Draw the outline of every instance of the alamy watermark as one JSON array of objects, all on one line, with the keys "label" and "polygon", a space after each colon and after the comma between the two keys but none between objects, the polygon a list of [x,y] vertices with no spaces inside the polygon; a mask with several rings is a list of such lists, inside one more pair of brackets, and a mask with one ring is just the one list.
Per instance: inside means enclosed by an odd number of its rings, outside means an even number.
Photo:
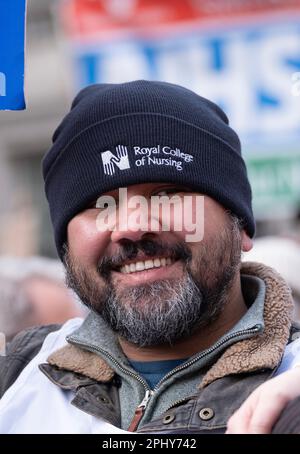
[{"label": "alamy watermark", "polygon": [[200,195],[189,195],[179,196],[178,194],[170,195],[152,195],[149,199],[141,195],[136,195],[128,197],[127,188],[119,188],[117,201],[114,196],[103,195],[98,198],[95,206],[100,210],[96,220],[96,226],[98,231],[102,232],[119,230],[120,231],[127,231],[128,229],[132,231],[156,232],[163,231],[185,232],[185,242],[197,242],[203,240],[204,230],[204,196]]}]

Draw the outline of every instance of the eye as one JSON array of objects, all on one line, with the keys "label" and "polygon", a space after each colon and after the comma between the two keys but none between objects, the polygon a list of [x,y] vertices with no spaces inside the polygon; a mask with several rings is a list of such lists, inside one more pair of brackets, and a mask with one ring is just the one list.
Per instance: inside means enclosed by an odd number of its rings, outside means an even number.
[{"label": "eye", "polygon": [[102,205],[104,206],[100,208],[100,207],[95,206],[95,208],[104,210],[108,208],[109,204],[107,202]]},{"label": "eye", "polygon": [[155,192],[153,195],[158,196],[166,196],[190,191],[186,188],[178,187],[165,187],[167,188],[163,188],[160,190]]},{"label": "eye", "polygon": [[[102,206],[97,206],[95,203],[95,208],[98,210],[105,210],[113,206],[110,203],[106,202],[104,202]],[[119,205],[118,204],[118,201],[116,201],[115,206]]]},{"label": "eye", "polygon": [[108,208],[109,207],[109,203],[107,202],[105,202],[101,208],[98,206],[97,205],[97,200],[95,200],[89,204],[87,208],[87,209],[91,209],[104,210]]}]

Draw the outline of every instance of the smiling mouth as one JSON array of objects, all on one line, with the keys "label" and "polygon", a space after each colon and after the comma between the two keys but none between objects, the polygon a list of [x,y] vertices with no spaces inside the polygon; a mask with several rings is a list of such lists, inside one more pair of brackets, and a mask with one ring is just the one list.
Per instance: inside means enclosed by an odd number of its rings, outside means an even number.
[{"label": "smiling mouth", "polygon": [[169,266],[173,264],[176,260],[170,257],[157,257],[153,259],[141,260],[133,261],[129,263],[127,263],[119,267],[115,270],[123,274],[129,274],[147,270],[155,269]]}]

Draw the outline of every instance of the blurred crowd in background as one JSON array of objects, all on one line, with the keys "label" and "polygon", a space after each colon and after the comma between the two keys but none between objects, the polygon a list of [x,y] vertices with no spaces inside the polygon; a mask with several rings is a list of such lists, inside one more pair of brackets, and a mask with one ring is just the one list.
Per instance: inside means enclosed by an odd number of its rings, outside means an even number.
[{"label": "blurred crowd in background", "polygon": [[62,267],[57,258],[41,173],[41,160],[51,141],[52,133],[69,107],[74,94],[82,87],[97,82],[119,82],[136,79],[158,79],[183,85],[216,102],[226,111],[232,127],[239,133],[253,191],[254,210],[257,221],[257,233],[254,249],[242,259],[260,261],[277,269],[291,285],[296,304],[294,317],[300,319],[300,33],[300,0],[28,0],[27,18],[26,81],[27,110],[23,112],[0,112],[0,255],[0,329],[9,339],[20,330],[32,325],[48,323],[60,323],[71,317],[85,314],[73,294],[65,288]]}]

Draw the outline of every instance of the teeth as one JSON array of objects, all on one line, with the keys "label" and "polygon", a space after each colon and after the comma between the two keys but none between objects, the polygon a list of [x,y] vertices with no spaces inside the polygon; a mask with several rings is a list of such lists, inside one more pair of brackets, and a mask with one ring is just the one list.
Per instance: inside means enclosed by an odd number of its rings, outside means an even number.
[{"label": "teeth", "polygon": [[143,271],[145,268],[144,262],[140,261],[138,262],[137,262],[135,266],[136,266],[136,271]]},{"label": "teeth", "polygon": [[171,265],[173,262],[171,258],[169,257],[167,258],[164,257],[160,258],[156,258],[153,260],[139,261],[135,263],[127,264],[121,267],[120,271],[124,274],[133,273],[133,272],[146,270],[154,268],[158,268],[164,266]]},{"label": "teeth", "polygon": [[154,264],[153,265],[153,260],[146,260],[145,263],[145,269],[148,269],[153,268]]},{"label": "teeth", "polygon": [[161,266],[161,262],[159,258],[155,258],[157,259],[154,259],[154,266],[156,267],[160,267]]},{"label": "teeth", "polygon": [[132,263],[128,266],[130,266],[130,272],[135,272],[136,271],[136,267],[134,263]]}]

